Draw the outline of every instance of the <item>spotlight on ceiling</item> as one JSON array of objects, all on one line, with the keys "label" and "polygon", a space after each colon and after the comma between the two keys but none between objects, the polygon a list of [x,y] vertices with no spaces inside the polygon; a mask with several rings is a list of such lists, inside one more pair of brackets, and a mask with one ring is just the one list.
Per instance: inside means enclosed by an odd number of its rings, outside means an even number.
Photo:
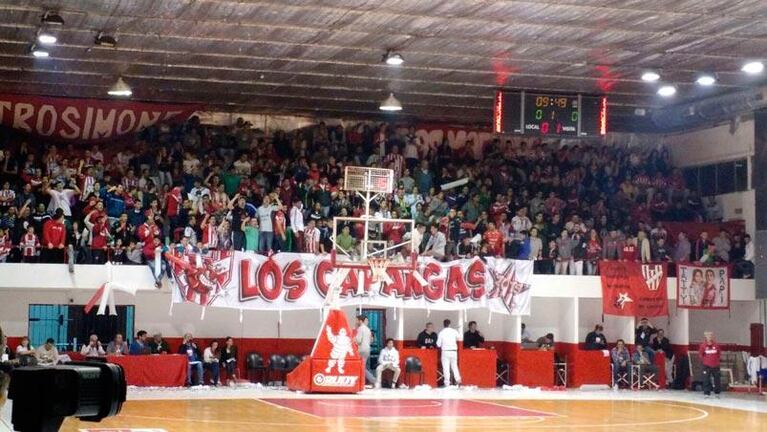
[{"label": "spotlight on ceiling", "polygon": [[114,47],[118,44],[116,40],[113,36],[102,34],[104,33],[99,33],[95,38],[94,43],[98,46],[106,47],[110,48]]},{"label": "spotlight on ceiling", "polygon": [[402,105],[399,100],[395,97],[393,93],[389,93],[391,94],[384,100],[380,103],[379,109],[383,111],[400,111],[403,109]]},{"label": "spotlight on ceiling", "polygon": [[32,46],[30,51],[32,55],[36,58],[45,58],[49,57],[49,52],[46,50],[35,45],[33,46]]},{"label": "spotlight on ceiling", "polygon": [[641,77],[642,80],[648,82],[654,82],[659,80],[661,76],[657,73],[653,71],[648,71],[644,73],[643,73]]},{"label": "spotlight on ceiling", "polygon": [[42,31],[37,35],[37,40],[40,44],[45,45],[52,45],[56,43],[57,41],[57,37],[52,33],[48,31]]},{"label": "spotlight on ceiling", "polygon": [[124,81],[122,77],[119,77],[116,83],[112,86],[108,92],[110,96],[124,97],[128,97],[132,95],[132,91],[129,85]]},{"label": "spotlight on ceiling", "polygon": [[702,75],[697,78],[696,83],[701,86],[711,86],[715,84],[717,80],[716,79],[713,75],[704,74],[706,75]]},{"label": "spotlight on ceiling", "polygon": [[387,51],[384,55],[383,57],[383,61],[387,64],[389,65],[398,66],[404,63],[404,59],[401,54],[397,53],[392,53],[391,51]]},{"label": "spotlight on ceiling", "polygon": [[664,85],[658,89],[657,94],[663,97],[670,97],[676,94],[677,90],[675,86],[671,85]]},{"label": "spotlight on ceiling", "polygon": [[41,17],[41,23],[44,24],[58,26],[64,25],[64,21],[62,17],[57,13],[52,11],[48,11]]},{"label": "spotlight on ceiling", "polygon": [[761,73],[764,69],[764,64],[759,61],[753,61],[747,63],[742,66],[741,70],[748,74],[757,74]]}]

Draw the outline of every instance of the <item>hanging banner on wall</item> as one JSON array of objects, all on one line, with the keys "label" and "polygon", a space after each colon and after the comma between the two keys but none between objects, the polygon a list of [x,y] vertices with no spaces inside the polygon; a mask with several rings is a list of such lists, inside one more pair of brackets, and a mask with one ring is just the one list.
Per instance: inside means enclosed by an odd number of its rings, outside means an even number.
[{"label": "hanging banner on wall", "polygon": [[[280,310],[318,309],[323,306],[334,272],[329,256],[309,254],[281,253],[269,257],[245,252],[223,253],[214,251],[204,254],[166,255],[172,266],[176,287],[173,291],[173,303],[191,302],[210,307],[226,307],[239,309]],[[488,258],[486,263],[479,259],[459,260],[444,263],[428,258],[420,258],[418,267],[420,274],[427,283],[423,285],[409,273],[393,268],[385,270],[392,283],[374,282],[371,270],[351,270],[341,284],[339,305],[413,308],[443,310],[487,309],[493,312],[518,315],[530,315],[530,285],[534,262]]]},{"label": "hanging banner on wall", "polygon": [[599,265],[602,288],[603,313],[611,315],[642,317],[668,316],[667,279],[667,263],[645,263],[613,261],[601,261]]},{"label": "hanging banner on wall", "polygon": [[0,95],[0,124],[35,135],[69,141],[96,142],[136,133],[155,124],[184,121],[195,111],[201,108],[201,105],[144,103],[122,100],[110,100],[67,98],[23,95]]},{"label": "hanging banner on wall", "polygon": [[730,279],[728,266],[703,266],[684,264],[677,264],[677,306],[681,308],[700,309],[730,309]]}]

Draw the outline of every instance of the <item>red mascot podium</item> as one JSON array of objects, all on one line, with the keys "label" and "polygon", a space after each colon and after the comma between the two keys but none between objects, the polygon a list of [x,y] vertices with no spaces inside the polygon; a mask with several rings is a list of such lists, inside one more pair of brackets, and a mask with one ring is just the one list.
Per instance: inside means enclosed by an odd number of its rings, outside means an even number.
[{"label": "red mascot podium", "polygon": [[320,331],[310,355],[293,371],[287,375],[287,385],[290,390],[314,393],[356,393],[362,391],[365,385],[363,365],[345,315],[340,309],[331,309]]}]

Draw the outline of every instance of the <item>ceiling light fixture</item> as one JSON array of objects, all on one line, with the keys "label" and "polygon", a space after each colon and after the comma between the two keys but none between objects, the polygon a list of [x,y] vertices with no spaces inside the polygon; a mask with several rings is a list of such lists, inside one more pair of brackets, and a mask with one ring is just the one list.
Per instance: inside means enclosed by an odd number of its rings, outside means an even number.
[{"label": "ceiling light fixture", "polygon": [[652,71],[648,71],[648,72],[643,73],[641,77],[642,80],[648,82],[654,82],[659,80],[660,79],[660,75],[656,72]]},{"label": "ceiling light fixture", "polygon": [[64,25],[64,21],[62,17],[57,13],[52,11],[46,11],[44,15],[43,15],[41,19],[41,23],[44,24],[58,26]]},{"label": "ceiling light fixture", "polygon": [[52,45],[56,43],[57,41],[57,37],[53,34],[50,32],[46,31],[42,31],[38,34],[37,39],[37,40],[40,44],[47,45]]},{"label": "ceiling light fixture", "polygon": [[395,97],[392,92],[388,97],[381,102],[379,109],[383,111],[400,111],[403,109],[402,105],[399,100]]},{"label": "ceiling light fixture", "polygon": [[696,83],[701,86],[711,86],[715,84],[717,80],[716,79],[713,75],[711,75],[705,74],[707,75],[702,75],[697,78]]},{"label": "ceiling light fixture", "polygon": [[117,82],[112,86],[108,92],[110,96],[124,97],[128,97],[132,95],[132,91],[129,85],[124,81],[122,77],[118,77]]},{"label": "ceiling light fixture", "polygon": [[759,61],[753,61],[747,63],[742,66],[741,70],[746,73],[752,75],[761,73],[764,69],[764,64]]},{"label": "ceiling light fixture", "polygon": [[104,33],[99,33],[95,38],[94,43],[98,46],[106,47],[110,48],[114,47],[118,44],[116,40],[113,36],[102,34]]},{"label": "ceiling light fixture", "polygon": [[387,51],[383,56],[383,60],[386,64],[394,66],[398,66],[404,63],[404,59],[401,54],[397,53],[392,53],[391,51]]},{"label": "ceiling light fixture", "polygon": [[664,85],[658,89],[657,94],[663,97],[670,97],[676,94],[677,90],[675,86],[671,85]]},{"label": "ceiling light fixture", "polygon": [[49,52],[46,50],[35,45],[36,46],[32,46],[31,51],[30,49],[32,55],[37,58],[45,58],[49,57]]}]

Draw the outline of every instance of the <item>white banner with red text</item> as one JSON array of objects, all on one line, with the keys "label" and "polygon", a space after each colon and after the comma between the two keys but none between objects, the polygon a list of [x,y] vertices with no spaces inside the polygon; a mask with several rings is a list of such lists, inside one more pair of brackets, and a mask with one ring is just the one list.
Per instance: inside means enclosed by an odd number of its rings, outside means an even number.
[{"label": "white banner with red text", "polygon": [[[334,268],[328,255],[281,253],[268,257],[251,253],[211,251],[203,254],[165,255],[171,265],[176,286],[173,291],[173,303],[191,302],[204,306],[259,310],[297,310],[322,308],[334,277]],[[534,262],[494,258],[457,260],[445,263],[422,257],[418,262],[417,270],[422,278],[420,282],[410,271],[391,267],[386,270],[389,282],[375,281],[371,269],[352,269],[341,283],[339,306],[360,306],[393,307],[446,310],[486,309],[500,314],[530,315],[530,290]]]}]

